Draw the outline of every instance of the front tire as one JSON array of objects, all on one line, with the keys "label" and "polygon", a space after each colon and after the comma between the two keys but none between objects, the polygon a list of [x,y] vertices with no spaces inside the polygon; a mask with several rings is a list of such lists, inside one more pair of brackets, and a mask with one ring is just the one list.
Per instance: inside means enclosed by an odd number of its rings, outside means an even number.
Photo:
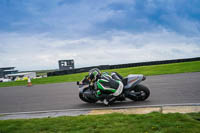
[{"label": "front tire", "polygon": [[90,99],[92,98],[85,97],[83,93],[89,89],[90,88],[84,88],[83,92],[79,92],[79,98],[83,101],[89,103],[95,103],[99,100]]},{"label": "front tire", "polygon": [[128,98],[132,99],[130,100],[139,101],[143,101],[147,99],[150,95],[150,91],[148,87],[147,87],[143,85],[139,84],[137,85],[133,88],[131,89],[129,93],[134,93],[132,94],[136,93],[140,93],[138,94],[137,94]]}]

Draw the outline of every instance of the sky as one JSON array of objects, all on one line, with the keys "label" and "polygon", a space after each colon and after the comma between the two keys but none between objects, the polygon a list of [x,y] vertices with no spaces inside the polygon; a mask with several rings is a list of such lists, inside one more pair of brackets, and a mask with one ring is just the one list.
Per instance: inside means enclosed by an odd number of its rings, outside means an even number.
[{"label": "sky", "polygon": [[58,69],[58,60],[67,59],[74,59],[76,68],[99,65],[107,65],[129,63],[162,60],[183,58],[200,57],[200,0],[47,0],[0,0],[0,67],[14,66],[19,70],[35,70]]}]

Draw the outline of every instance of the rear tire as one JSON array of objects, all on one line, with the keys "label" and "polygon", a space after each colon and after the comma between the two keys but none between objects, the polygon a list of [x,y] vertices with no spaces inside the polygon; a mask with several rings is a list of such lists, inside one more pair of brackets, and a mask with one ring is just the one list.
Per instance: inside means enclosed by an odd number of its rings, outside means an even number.
[{"label": "rear tire", "polygon": [[148,87],[147,87],[143,85],[139,84],[137,85],[129,91],[131,92],[129,93],[132,93],[132,91],[137,92],[141,92],[141,95],[140,95],[129,97],[131,100],[138,101],[143,101],[147,99],[150,95],[150,91]]}]

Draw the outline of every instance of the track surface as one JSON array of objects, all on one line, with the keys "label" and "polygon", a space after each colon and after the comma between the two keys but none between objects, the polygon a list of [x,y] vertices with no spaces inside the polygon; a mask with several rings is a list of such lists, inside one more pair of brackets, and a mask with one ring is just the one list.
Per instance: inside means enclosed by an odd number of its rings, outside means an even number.
[{"label": "track surface", "polygon": [[[40,85],[35,85],[31,87],[27,87],[23,86],[19,87],[6,87],[0,88],[0,113],[25,112],[35,111],[58,110],[72,109],[93,108],[99,108],[106,107],[102,103],[92,104],[88,104],[81,101],[78,96],[78,86],[74,83],[60,83],[56,84]],[[168,75],[152,76],[147,77],[146,81],[142,82],[142,83],[150,88],[151,92],[151,96],[145,101],[141,102],[125,101],[127,102],[119,102],[112,105],[112,107],[127,106],[153,105],[168,104],[194,103],[200,103],[200,72],[195,73],[191,73],[177,74]]]}]

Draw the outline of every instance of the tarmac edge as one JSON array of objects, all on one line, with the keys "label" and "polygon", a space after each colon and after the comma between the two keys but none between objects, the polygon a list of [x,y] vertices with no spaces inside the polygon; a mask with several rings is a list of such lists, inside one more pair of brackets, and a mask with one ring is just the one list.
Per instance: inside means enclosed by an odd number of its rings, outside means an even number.
[{"label": "tarmac edge", "polygon": [[195,106],[191,105],[190,106],[186,105],[188,106],[168,106],[152,107],[148,107],[136,108],[120,109],[115,110],[117,109],[98,110],[92,110],[87,114],[90,115],[96,115],[107,114],[114,113],[131,114],[145,114],[153,112],[157,112],[165,114],[170,113],[196,113],[200,112],[200,106],[194,105]]},{"label": "tarmac edge", "polygon": [[196,113],[200,112],[200,103],[198,104],[199,103],[195,104],[191,104],[169,105],[164,105],[144,106],[132,106],[115,108],[109,107],[111,108],[104,108],[84,109],[78,109],[60,110],[42,111],[28,112],[24,112],[8,113],[0,114],[0,120],[17,119],[23,119],[42,118],[50,117],[69,116],[89,115],[98,115],[115,113],[130,114],[145,114],[153,112],[158,112],[166,114],[169,113]]}]

